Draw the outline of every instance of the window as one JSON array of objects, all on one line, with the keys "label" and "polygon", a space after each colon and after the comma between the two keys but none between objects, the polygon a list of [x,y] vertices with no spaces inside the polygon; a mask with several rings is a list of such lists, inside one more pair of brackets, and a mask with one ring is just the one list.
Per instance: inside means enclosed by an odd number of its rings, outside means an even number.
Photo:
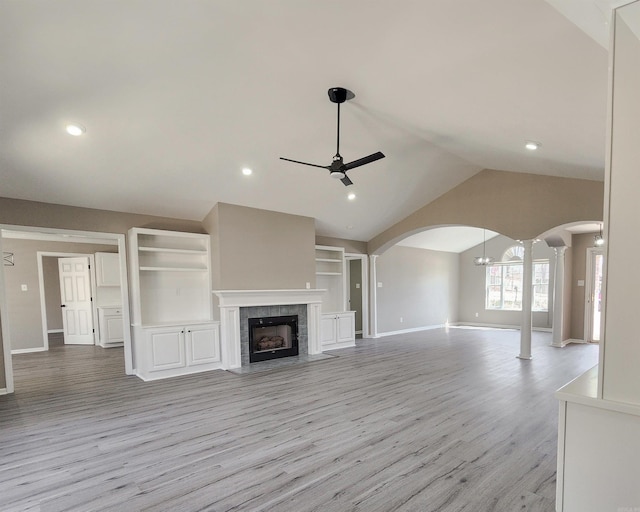
[{"label": "window", "polygon": [[[501,262],[486,266],[486,292],[485,309],[499,310],[522,311],[523,265],[522,260],[524,251],[521,246],[514,246],[506,250]],[[538,260],[533,262],[533,288],[532,311],[548,311],[549,281],[549,260]]]}]

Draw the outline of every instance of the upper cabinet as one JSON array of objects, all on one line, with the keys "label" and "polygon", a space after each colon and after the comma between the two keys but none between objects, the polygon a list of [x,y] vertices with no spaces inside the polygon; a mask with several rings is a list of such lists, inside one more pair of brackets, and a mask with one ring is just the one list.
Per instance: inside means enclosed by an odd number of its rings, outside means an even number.
[{"label": "upper cabinet", "polygon": [[334,247],[318,245],[315,252],[316,258],[316,288],[328,290],[323,297],[322,312],[338,312],[345,311],[346,307],[346,282],[344,248],[338,247]]},{"label": "upper cabinet", "polygon": [[132,228],[129,232],[129,243],[131,266],[132,321],[134,325],[159,325],[180,322],[198,322],[210,320],[212,316],[209,235],[139,228]]},{"label": "upper cabinet", "polygon": [[120,278],[119,253],[111,253],[97,252],[95,256],[96,272],[97,286],[108,286],[119,287],[121,283]]}]

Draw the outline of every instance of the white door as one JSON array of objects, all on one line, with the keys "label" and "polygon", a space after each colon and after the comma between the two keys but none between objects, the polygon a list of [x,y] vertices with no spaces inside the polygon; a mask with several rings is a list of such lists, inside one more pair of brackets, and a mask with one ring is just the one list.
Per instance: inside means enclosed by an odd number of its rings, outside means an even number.
[{"label": "white door", "polygon": [[604,251],[596,249],[588,249],[587,254],[587,284],[585,296],[585,341],[590,342],[599,342],[600,340],[602,313],[602,294]]},{"label": "white door", "polygon": [[75,257],[73,258],[62,258],[58,259],[64,338],[64,344],[73,344],[94,345],[93,325],[89,261],[89,257]]}]

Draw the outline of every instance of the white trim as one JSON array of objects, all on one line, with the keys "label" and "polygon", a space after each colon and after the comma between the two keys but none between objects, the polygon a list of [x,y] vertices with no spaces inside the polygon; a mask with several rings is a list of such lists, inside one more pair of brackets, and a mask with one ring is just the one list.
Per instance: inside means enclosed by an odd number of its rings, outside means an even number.
[{"label": "white trim", "polygon": [[587,344],[588,342],[583,339],[569,339],[564,341],[567,344],[571,343],[578,344]]},{"label": "white trim", "polygon": [[[98,345],[98,330],[97,303],[95,299],[96,294],[95,267],[94,255],[90,253],[75,253],[59,252],[37,251],[37,258],[38,276],[40,300],[41,317],[41,321],[43,332],[43,351],[49,350],[48,335],[51,332],[64,332],[63,329],[52,331],[48,330],[47,316],[46,311],[46,302],[44,282],[43,261],[43,257],[53,257],[57,258],[74,257],[85,257],[89,258],[90,270],[91,296],[95,298],[92,302],[92,311],[94,334],[94,345]],[[19,238],[27,239],[25,237],[14,237]],[[44,240],[37,237],[36,240]],[[18,353],[13,351],[11,353]]]},{"label": "white trim", "polygon": [[[4,265],[0,265],[0,323],[4,363],[5,385],[4,389],[6,394],[13,393],[14,391],[13,368],[12,364],[10,335],[7,302],[6,297]],[[2,250],[2,232],[0,229],[0,253]]]},{"label": "white trim", "polygon": [[214,290],[212,293],[219,297],[219,307],[242,307],[299,304],[303,304],[322,303],[322,295],[327,291],[323,289],[282,289],[278,290]]},{"label": "white trim", "polygon": [[64,332],[63,329],[51,329],[46,332],[49,334],[60,333]]},{"label": "white trim", "polygon": [[18,349],[11,350],[12,355],[28,353],[42,352],[46,352],[49,348],[37,347],[36,348]]},{"label": "white trim", "polygon": [[410,333],[443,328],[446,327],[446,324],[440,324],[436,325],[428,326],[392,331],[379,333],[374,337],[377,338],[384,337],[394,335]]},{"label": "white trim", "polygon": [[7,388],[0,388],[0,395],[4,395],[9,394],[7,390]]},{"label": "white trim", "polygon": [[370,278],[369,280],[370,302],[370,328],[369,337],[374,338],[378,338],[377,311],[377,269],[376,264],[378,255],[370,255],[369,258],[370,263],[369,270],[370,268],[369,274]]},{"label": "white trim", "polygon": [[[585,275],[584,298],[584,318],[583,337],[585,342],[593,342],[593,307],[591,297],[595,287],[594,276],[595,267],[593,266],[595,255],[601,254],[604,259],[604,249],[600,247],[588,247],[586,250]],[[603,312],[601,309],[600,320],[600,329],[599,336],[601,341],[603,332]],[[604,260],[603,262],[603,271],[604,269]]]},{"label": "white trim", "polygon": [[370,337],[369,320],[369,294],[368,271],[368,258],[366,254],[350,253],[345,253],[345,258],[347,261],[357,259],[361,260],[361,281],[362,309],[361,313],[362,319],[362,329],[359,333],[364,338]]},{"label": "white trim", "polygon": [[240,314],[240,307],[307,304],[308,347],[308,354],[318,354],[322,352],[320,345],[320,320],[322,301],[322,295],[327,291],[322,289],[283,289],[281,290],[215,290],[211,292],[219,298],[220,319],[221,367],[227,370],[241,367]]}]

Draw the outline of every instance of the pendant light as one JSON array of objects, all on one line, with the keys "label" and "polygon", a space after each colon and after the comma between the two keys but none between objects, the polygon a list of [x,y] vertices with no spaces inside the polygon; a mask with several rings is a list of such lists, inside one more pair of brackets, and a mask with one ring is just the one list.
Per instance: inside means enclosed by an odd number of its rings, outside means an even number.
[{"label": "pendant light", "polygon": [[491,257],[486,257],[486,229],[483,228],[483,255],[474,258],[474,264],[477,266],[486,266],[491,264],[495,260]]},{"label": "pendant light", "polygon": [[601,247],[604,245],[605,241],[603,237],[602,226],[602,222],[600,225],[600,229],[599,234],[594,235],[594,245],[597,247]]}]

